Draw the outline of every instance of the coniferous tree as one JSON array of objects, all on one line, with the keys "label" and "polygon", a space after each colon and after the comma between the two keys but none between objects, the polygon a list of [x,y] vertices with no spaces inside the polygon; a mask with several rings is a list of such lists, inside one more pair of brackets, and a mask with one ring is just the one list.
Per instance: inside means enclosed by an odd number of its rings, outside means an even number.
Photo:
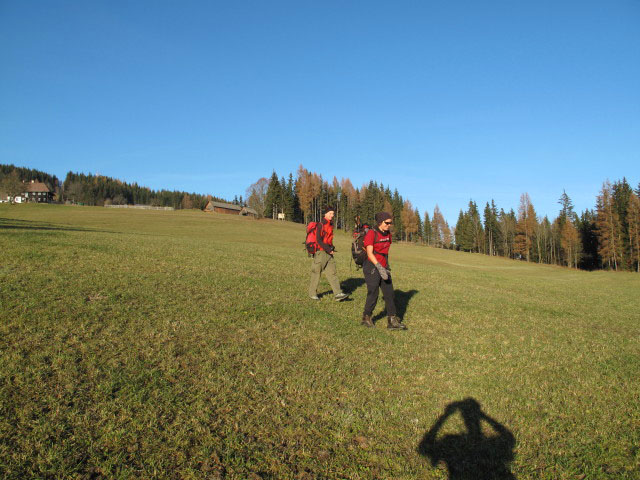
[{"label": "coniferous tree", "polygon": [[471,234],[472,238],[472,252],[480,252],[483,250],[484,238],[484,233],[478,209],[476,203],[470,199],[468,213],[468,220]]},{"label": "coniferous tree", "polygon": [[391,212],[394,218],[395,223],[394,228],[394,239],[401,239],[403,234],[404,228],[402,221],[401,215],[404,204],[404,202],[397,189],[395,189],[391,200],[392,209],[393,211]]},{"label": "coniferous tree", "polygon": [[[576,251],[581,250],[571,244],[579,234],[575,225],[578,219],[574,211],[572,201],[564,189],[558,202],[562,207],[554,223],[552,233],[553,234],[552,243],[551,262],[560,264],[565,263],[569,266],[572,258]],[[566,223],[572,223],[571,227],[566,227]],[[570,251],[566,250],[570,247]]]},{"label": "coniferous tree", "polygon": [[424,243],[424,231],[422,219],[418,208],[416,208],[414,212],[414,217],[416,221],[417,225],[416,240],[421,243]]},{"label": "coniferous tree", "polygon": [[505,213],[503,209],[501,209],[499,217],[499,224],[503,242],[502,247],[502,255],[508,258],[514,258],[514,244],[516,224],[516,217],[512,208],[509,213]]},{"label": "coniferous tree", "polygon": [[536,240],[538,247],[538,261],[540,262],[549,264],[553,262],[552,258],[553,240],[553,226],[546,215],[539,224],[536,233]]},{"label": "coniferous tree", "polygon": [[620,256],[619,267],[626,269],[632,269],[631,262],[627,214],[631,195],[633,191],[625,178],[621,181],[614,182],[612,190],[612,197],[615,208],[617,212],[620,224]]},{"label": "coniferous tree", "polygon": [[603,185],[601,193],[597,198],[597,214],[596,221],[598,242],[599,244],[598,253],[604,265],[611,269],[618,270],[621,254],[620,223],[617,209],[615,207],[612,194],[612,188],[610,182],[606,181]]},{"label": "coniferous tree", "polygon": [[341,186],[343,209],[343,222],[345,230],[353,228],[357,205],[358,193],[349,179],[341,179]]},{"label": "coniferous tree", "polygon": [[528,193],[524,193],[521,197],[518,215],[518,220],[516,226],[515,251],[518,254],[529,262],[531,258],[531,249],[533,244],[537,221],[534,208],[529,197]]},{"label": "coniferous tree", "polygon": [[451,248],[451,232],[437,204],[436,204],[431,222],[434,242],[434,246],[442,248]]},{"label": "coniferous tree", "polygon": [[559,216],[565,219],[570,219],[573,223],[576,219],[576,215],[573,209],[573,204],[570,198],[564,189],[561,197],[558,202],[562,207]]},{"label": "coniferous tree", "polygon": [[577,222],[577,227],[580,234],[582,254],[580,261],[580,268],[587,270],[593,270],[599,267],[600,263],[598,252],[598,243],[596,221],[596,215],[594,211],[587,209],[582,213]]},{"label": "coniferous tree", "polygon": [[501,243],[501,234],[498,219],[497,207],[492,199],[491,205],[487,202],[484,212],[485,235],[486,243],[485,241],[486,249],[485,253],[488,255],[493,256],[498,254],[498,247]]},{"label": "coniferous tree", "polygon": [[631,268],[640,273],[640,198],[635,193],[630,194],[627,215],[629,242],[629,247]]},{"label": "coniferous tree", "polygon": [[423,226],[423,234],[425,242],[429,246],[433,245],[433,230],[431,222],[428,211],[425,211]]},{"label": "coniferous tree", "polygon": [[457,250],[471,252],[473,249],[473,228],[471,224],[468,212],[464,213],[461,209],[459,215],[455,228],[455,245]]},{"label": "coniferous tree", "polygon": [[275,219],[278,213],[282,213],[283,205],[280,203],[282,198],[282,189],[276,172],[274,171],[269,182],[266,197],[264,215],[267,218]]}]

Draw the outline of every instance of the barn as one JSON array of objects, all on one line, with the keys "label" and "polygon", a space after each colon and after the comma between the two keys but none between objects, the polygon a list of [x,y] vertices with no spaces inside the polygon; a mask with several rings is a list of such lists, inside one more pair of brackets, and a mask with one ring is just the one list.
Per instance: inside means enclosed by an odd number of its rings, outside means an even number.
[{"label": "barn", "polygon": [[255,218],[258,216],[257,212],[253,209],[248,207],[244,207],[239,205],[225,203],[213,201],[209,201],[206,206],[205,209],[206,212],[213,212],[218,213],[238,215],[247,216],[251,216]]}]

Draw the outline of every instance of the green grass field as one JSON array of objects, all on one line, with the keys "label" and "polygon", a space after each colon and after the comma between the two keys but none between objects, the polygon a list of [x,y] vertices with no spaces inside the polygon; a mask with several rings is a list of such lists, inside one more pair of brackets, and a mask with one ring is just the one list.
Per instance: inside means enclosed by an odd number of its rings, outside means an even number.
[{"label": "green grass field", "polygon": [[329,294],[315,304],[306,297],[310,262],[303,250],[304,226],[191,211],[166,212],[44,205],[0,205],[0,478],[40,478],[417,479],[473,478],[562,479],[639,479],[640,467],[640,275],[630,273],[586,272],[410,245],[393,245],[391,255],[397,299],[409,331],[387,331],[380,298],[375,330],[359,326],[366,291],[360,271],[350,270],[349,235],[336,235],[338,273],[345,290],[352,292],[352,300],[336,304]]}]

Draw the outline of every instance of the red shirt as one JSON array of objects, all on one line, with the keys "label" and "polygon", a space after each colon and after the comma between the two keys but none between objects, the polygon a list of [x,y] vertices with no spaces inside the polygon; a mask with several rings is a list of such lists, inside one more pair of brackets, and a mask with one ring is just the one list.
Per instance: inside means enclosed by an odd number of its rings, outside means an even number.
[{"label": "red shirt", "polygon": [[386,268],[388,265],[388,261],[387,257],[392,241],[391,236],[392,238],[391,231],[384,234],[379,230],[375,228],[368,231],[365,235],[363,242],[365,248],[371,244],[374,248],[374,256],[382,266]]}]

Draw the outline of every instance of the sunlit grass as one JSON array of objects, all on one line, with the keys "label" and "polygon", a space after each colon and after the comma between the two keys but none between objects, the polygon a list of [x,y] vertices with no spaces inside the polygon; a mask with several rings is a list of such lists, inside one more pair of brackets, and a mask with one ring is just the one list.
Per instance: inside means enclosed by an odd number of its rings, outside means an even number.
[{"label": "sunlit grass", "polygon": [[[306,297],[310,265],[303,248],[304,226],[191,211],[163,212],[41,205],[0,206],[0,471],[5,478],[380,478],[447,478],[445,464],[435,467],[418,450],[421,441],[448,404],[471,396],[516,438],[510,470],[518,478],[640,478],[640,409],[640,276],[629,273],[585,272],[402,244],[393,245],[391,260],[400,309],[410,330],[404,332],[386,330],[380,302],[374,315],[381,320],[373,330],[358,325],[366,293],[360,272],[349,264],[349,235],[336,235],[338,274],[353,300],[336,304],[328,295],[316,304]],[[465,430],[458,413],[445,424],[442,433]]]}]

